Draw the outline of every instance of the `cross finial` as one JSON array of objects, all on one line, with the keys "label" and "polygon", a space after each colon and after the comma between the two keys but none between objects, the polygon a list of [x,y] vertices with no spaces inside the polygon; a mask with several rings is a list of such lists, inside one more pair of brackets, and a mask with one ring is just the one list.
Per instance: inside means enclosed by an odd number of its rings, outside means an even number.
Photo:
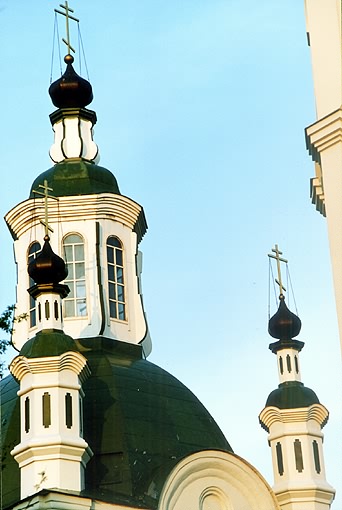
[{"label": "cross finial", "polygon": [[275,259],[277,261],[277,265],[278,279],[275,279],[275,282],[278,284],[280,292],[280,296],[283,296],[283,291],[287,291],[286,290],[282,283],[280,262],[288,263],[286,262],[289,262],[285,259],[279,256],[283,254],[282,253],[279,249],[277,244],[275,244],[275,248],[272,248],[272,252],[276,254],[275,255],[271,254],[268,254],[268,257]]},{"label": "cross finial", "polygon": [[41,222],[45,228],[45,238],[49,238],[49,231],[53,233],[53,229],[49,226],[48,219],[48,199],[51,198],[55,200],[59,200],[58,198],[53,196],[54,195],[49,195],[49,191],[53,191],[53,189],[49,187],[48,188],[48,184],[47,180],[44,180],[44,184],[42,186],[40,183],[38,187],[43,189],[45,191],[41,191],[33,190],[33,192],[44,197],[44,222],[42,219]]},{"label": "cross finial", "polygon": [[70,19],[75,21],[78,23],[79,21],[80,20],[69,14],[74,12],[68,5],[68,1],[65,1],[65,4],[60,4],[60,7],[65,10],[65,12],[57,9],[54,9],[56,13],[63,15],[66,19],[66,39],[62,38],[62,40],[66,45],[68,49],[68,55],[71,55],[70,51],[74,52],[75,54],[75,49],[71,46],[70,41],[69,21]]}]

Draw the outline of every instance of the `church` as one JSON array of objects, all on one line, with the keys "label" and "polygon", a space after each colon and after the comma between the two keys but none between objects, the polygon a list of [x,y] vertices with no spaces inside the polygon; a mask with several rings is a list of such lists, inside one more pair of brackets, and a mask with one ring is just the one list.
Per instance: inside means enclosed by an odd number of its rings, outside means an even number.
[{"label": "church", "polygon": [[[330,415],[314,391],[302,383],[299,355],[305,343],[298,339],[302,321],[287,307],[281,273],[278,269],[279,309],[269,320],[270,346],[279,376],[258,418],[267,433],[274,474],[274,484],[272,489],[260,473],[230,445],[212,416],[189,389],[169,373],[147,360],[152,348],[147,319],[148,304],[143,301],[141,286],[142,258],[139,246],[148,229],[143,207],[128,196],[123,195],[113,171],[99,165],[99,148],[93,136],[96,114],[89,106],[93,98],[92,83],[75,73],[73,51],[67,29],[63,75],[48,88],[54,110],[50,115],[54,139],[50,151],[52,166],[35,176],[27,199],[13,207],[6,215],[5,220],[14,242],[15,261],[17,265],[17,315],[27,313],[27,320],[16,324],[12,340],[18,354],[10,363],[10,375],[1,381],[1,509],[67,509],[229,510],[329,510],[334,497],[334,490],[326,480],[322,430]],[[57,12],[69,22],[77,19],[66,1]],[[277,246],[272,253],[279,267],[283,260]]]}]

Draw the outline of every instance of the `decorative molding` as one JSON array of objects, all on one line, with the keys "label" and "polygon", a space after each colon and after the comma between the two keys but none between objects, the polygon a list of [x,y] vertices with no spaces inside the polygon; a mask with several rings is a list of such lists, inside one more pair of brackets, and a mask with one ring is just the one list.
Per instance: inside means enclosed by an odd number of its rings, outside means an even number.
[{"label": "decorative molding", "polygon": [[[85,220],[89,220],[114,219],[138,233],[138,242],[141,240],[147,229],[145,217],[141,206],[126,196],[109,193],[87,195],[59,197],[59,201],[53,201],[49,206],[49,222],[51,225],[70,221]],[[20,203],[16,206],[5,216],[5,220],[14,238],[17,239],[29,230],[40,224],[41,220],[44,216],[44,199],[29,199]]]},{"label": "decorative molding", "polygon": [[307,149],[315,162],[320,163],[320,153],[334,145],[342,142],[342,108],[340,108],[306,128],[305,132]]},{"label": "decorative molding", "polygon": [[[58,372],[65,370],[70,370],[78,375],[81,383],[90,375],[90,370],[87,364],[87,361],[81,353],[70,351],[58,356],[35,358],[27,358],[24,356],[17,356],[10,365],[11,374],[20,382],[27,374],[38,374]],[[45,380],[42,386],[46,387]],[[27,392],[27,388],[25,386],[25,392]]]},{"label": "decorative molding", "polygon": [[280,409],[276,407],[267,407],[262,410],[259,416],[260,422],[268,433],[271,426],[276,422],[287,423],[294,423],[307,422],[311,420],[317,421],[322,429],[327,422],[329,415],[328,410],[321,404],[314,404],[307,408],[284,409]]}]

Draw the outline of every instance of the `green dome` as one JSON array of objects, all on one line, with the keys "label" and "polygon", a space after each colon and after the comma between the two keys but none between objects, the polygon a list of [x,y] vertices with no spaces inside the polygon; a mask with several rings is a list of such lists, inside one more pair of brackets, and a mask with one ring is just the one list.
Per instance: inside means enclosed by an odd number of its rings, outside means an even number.
[{"label": "green dome", "polygon": [[13,448],[20,442],[20,404],[17,392],[19,389],[19,385],[11,375],[1,380],[0,384],[1,402],[1,432],[2,488],[2,504],[4,508],[20,501],[20,475],[19,468],[17,463],[10,453]]},{"label": "green dome", "polygon": [[120,194],[119,188],[115,177],[108,169],[86,161],[78,160],[64,160],[41,174],[36,178],[32,185],[30,193],[30,198],[36,197],[32,190],[38,190],[40,183],[42,186],[47,179],[48,186],[52,188],[54,196],[65,196],[82,195],[104,193],[109,193]]},{"label": "green dome", "polygon": [[70,351],[78,351],[75,341],[72,338],[60,330],[47,329],[39,332],[31,339],[26,342],[20,351],[20,355],[30,358],[54,356],[59,356],[64,353]]},{"label": "green dome", "polygon": [[294,381],[291,381],[280,384],[278,388],[270,393],[266,403],[266,407],[276,407],[280,409],[292,409],[304,407],[308,407],[314,404],[320,404],[319,400],[315,392],[309,388],[305,387],[302,382]]},{"label": "green dome", "polygon": [[[161,490],[171,470],[183,458],[198,451],[213,449],[232,452],[230,445],[209,413],[189,389],[167,372],[143,358],[140,346],[99,338],[78,340],[77,344],[81,353],[87,358],[92,375],[82,384],[85,395],[83,404],[84,412],[84,437],[95,454],[86,466],[84,496],[126,506],[157,508]],[[16,394],[18,387],[11,376],[0,382],[12,390],[4,393],[2,407],[6,411],[3,415],[10,425],[3,429],[5,453],[19,443],[19,400]],[[3,472],[3,503],[5,507],[19,500],[19,470],[12,456],[6,455]]]}]

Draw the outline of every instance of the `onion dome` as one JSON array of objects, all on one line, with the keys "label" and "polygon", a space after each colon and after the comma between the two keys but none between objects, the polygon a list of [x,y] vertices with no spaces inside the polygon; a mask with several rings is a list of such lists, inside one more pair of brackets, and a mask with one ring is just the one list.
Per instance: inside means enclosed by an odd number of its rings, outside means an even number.
[{"label": "onion dome", "polygon": [[269,323],[268,330],[270,335],[274,338],[281,340],[290,340],[295,337],[300,333],[301,327],[301,321],[298,316],[291,312],[286,305],[284,296],[282,294],[280,297],[280,303],[277,312],[270,318]]},{"label": "onion dome", "polygon": [[57,80],[50,85],[49,92],[53,104],[58,108],[83,108],[90,104],[93,99],[93,96],[91,84],[76,73],[72,65],[74,60],[71,55],[67,55],[64,59],[67,65],[65,73]]},{"label": "onion dome", "polygon": [[67,268],[63,259],[54,253],[51,248],[49,241],[49,236],[44,236],[44,246],[39,254],[28,266],[28,272],[30,276],[35,282],[37,284],[57,284],[66,278],[68,273]]}]

